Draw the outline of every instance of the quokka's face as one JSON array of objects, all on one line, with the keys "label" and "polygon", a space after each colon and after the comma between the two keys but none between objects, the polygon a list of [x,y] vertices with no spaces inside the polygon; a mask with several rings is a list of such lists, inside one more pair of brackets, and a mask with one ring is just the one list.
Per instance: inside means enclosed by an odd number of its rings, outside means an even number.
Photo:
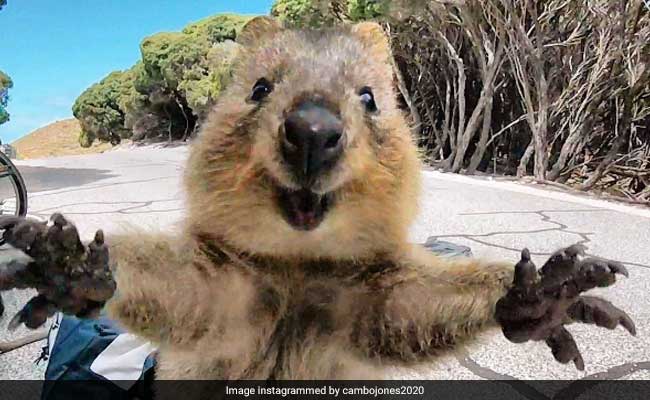
[{"label": "quokka's face", "polygon": [[[236,223],[239,228],[245,226],[244,219],[250,219],[250,235],[277,237],[269,243],[277,249],[293,240],[313,241],[334,240],[346,224],[351,236],[367,238],[363,233],[354,234],[352,225],[372,218],[370,225],[384,224],[381,214],[392,213],[398,202],[395,196],[401,159],[411,149],[403,132],[395,132],[395,125],[403,131],[404,123],[396,105],[386,37],[375,38],[376,32],[357,31],[362,24],[345,30],[304,32],[287,30],[265,20],[240,34],[244,49],[233,69],[233,81],[221,99],[202,134],[215,150],[208,154],[214,164],[206,167],[217,171],[232,166],[238,183],[231,189],[218,188],[222,222],[236,214],[240,217]],[[246,162],[226,162],[233,153]],[[383,208],[376,215],[367,208]],[[256,249],[265,247],[257,240]],[[239,213],[247,205],[247,212]]]},{"label": "quokka's face", "polygon": [[317,228],[336,204],[339,192],[352,180],[362,177],[368,167],[379,162],[372,148],[380,145],[383,133],[382,114],[395,108],[388,60],[370,52],[360,39],[346,32],[300,32],[279,30],[253,48],[238,67],[242,78],[238,83],[243,90],[249,89],[244,100],[250,127],[249,133],[254,143],[254,155],[258,157],[274,187],[275,200],[283,217],[294,229],[309,231]]}]

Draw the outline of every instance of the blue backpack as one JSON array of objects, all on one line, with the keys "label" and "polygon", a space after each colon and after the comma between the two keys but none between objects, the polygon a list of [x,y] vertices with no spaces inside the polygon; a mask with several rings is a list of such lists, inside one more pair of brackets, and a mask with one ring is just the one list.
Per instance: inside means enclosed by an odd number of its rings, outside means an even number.
[{"label": "blue backpack", "polygon": [[48,335],[47,343],[40,358],[48,362],[41,396],[41,400],[70,399],[117,399],[148,398],[155,365],[154,349],[151,345],[128,333],[113,320],[103,317],[95,319],[81,319],[57,313]]}]

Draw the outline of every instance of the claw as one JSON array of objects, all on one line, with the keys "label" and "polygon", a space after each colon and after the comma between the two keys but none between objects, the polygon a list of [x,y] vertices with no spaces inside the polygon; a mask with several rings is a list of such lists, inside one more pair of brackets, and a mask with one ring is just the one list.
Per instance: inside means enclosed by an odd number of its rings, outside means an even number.
[{"label": "claw", "polygon": [[578,243],[564,249],[564,253],[570,258],[574,259],[578,257],[579,256],[584,256],[587,249],[587,248],[584,244]]},{"label": "claw", "polygon": [[55,213],[47,221],[13,216],[0,216],[0,233],[7,243],[22,251],[29,257],[29,261],[22,264],[13,259],[3,263],[0,269],[0,290],[11,288],[36,288],[39,294],[28,302],[10,321],[9,329],[15,329],[22,324],[31,329],[39,328],[57,309],[71,315],[86,316],[96,315],[98,311],[112,296],[116,288],[109,266],[109,255],[103,232],[97,230],[94,240],[86,247],[81,241],[76,227],[60,213]]},{"label": "claw", "polygon": [[27,328],[35,329],[43,325],[49,316],[53,315],[53,311],[52,306],[44,296],[39,295],[32,298],[11,320],[8,325],[8,331],[15,331],[23,322]]},{"label": "claw", "polygon": [[623,326],[632,336],[636,336],[636,328],[634,323],[632,319],[626,314],[625,314],[619,319],[619,324]]},{"label": "claw", "polygon": [[613,305],[612,303],[602,298],[589,296],[583,296],[567,310],[567,313],[573,320],[596,325],[600,327],[604,327],[610,329],[614,329],[619,325],[623,326],[631,335],[636,336],[636,328],[634,322],[626,312]]},{"label": "claw", "polygon": [[581,354],[578,351],[578,353],[574,359],[573,361],[576,368],[580,371],[584,371],[585,367],[584,362],[584,360]]},{"label": "claw", "polygon": [[625,276],[630,276],[627,270],[622,264],[598,258],[593,257],[582,260],[578,265],[578,271],[574,278],[574,281],[581,292],[597,287],[605,287],[610,286],[616,282],[616,274],[619,273]]},{"label": "claw", "polygon": [[584,361],[575,341],[571,334],[564,327],[560,326],[552,333],[546,341],[547,345],[551,348],[554,358],[559,362],[565,364],[572,361],[578,370],[583,371],[584,369]]},{"label": "claw", "polygon": [[55,213],[51,215],[50,220],[51,221],[52,221],[54,225],[61,227],[65,226],[67,223],[67,221],[64,216],[60,213]]},{"label": "claw", "polygon": [[79,238],[77,228],[73,225],[67,225],[63,227],[62,238],[62,243],[64,247],[71,250],[76,249],[83,250],[83,246]]},{"label": "claw", "polygon": [[540,273],[544,279],[555,284],[558,284],[572,277],[577,272],[577,262],[585,253],[587,247],[582,244],[576,244],[557,251],[553,253],[546,263],[540,268]]},{"label": "claw", "polygon": [[575,244],[554,253],[539,271],[541,279],[533,280],[528,278],[535,275],[535,268],[530,258],[530,252],[526,249],[522,250],[521,258],[515,267],[513,285],[504,297],[499,300],[496,305],[495,317],[507,339],[515,343],[544,340],[551,349],[556,360],[562,363],[573,362],[577,369],[584,370],[584,360],[573,338],[564,326],[573,321],[593,324],[613,330],[620,325],[632,335],[636,335],[636,327],[629,315],[606,300],[597,297],[579,296],[583,292],[598,287],[606,287],[615,283],[617,273],[629,277],[626,267],[621,263],[595,257],[585,258],[586,248],[583,244]]},{"label": "claw", "polygon": [[20,221],[23,219],[20,217],[15,216],[11,216],[5,215],[7,216],[0,216],[0,229],[5,230],[14,226]]},{"label": "claw", "polygon": [[28,250],[34,243],[38,235],[45,231],[47,222],[43,222],[36,219],[12,216],[0,216],[0,230],[4,230],[2,237],[7,243],[16,248],[24,251]]},{"label": "claw", "polygon": [[80,242],[78,232],[75,226],[68,221],[61,213],[54,213],[50,219],[53,223],[53,224],[48,231],[48,240],[56,246],[68,250],[72,250],[83,251],[83,246]]},{"label": "claw", "polygon": [[20,249],[26,249],[30,247],[34,242],[38,233],[28,221],[24,221],[18,223],[12,233],[12,238],[8,240],[9,243]]},{"label": "claw", "polygon": [[104,235],[103,230],[99,229],[101,230],[97,230],[95,235],[94,238],[94,242],[99,245],[105,244],[104,243]]},{"label": "claw", "polygon": [[622,263],[614,261],[608,261],[608,265],[611,271],[616,274],[620,274],[626,277],[627,278],[629,278],[629,273],[627,269]]},{"label": "claw", "polygon": [[104,235],[102,230],[98,230],[95,235],[94,239],[88,246],[89,253],[88,256],[88,266],[95,270],[100,270],[108,266],[109,260],[109,254],[108,247],[104,243]]},{"label": "claw", "polygon": [[23,312],[24,308],[17,313],[12,318],[8,324],[7,329],[11,332],[15,331],[20,325],[23,321]]},{"label": "claw", "polygon": [[525,290],[531,288],[537,280],[538,276],[536,266],[532,263],[529,250],[526,248],[522,250],[521,256],[521,260],[516,264],[515,269],[515,274],[513,284],[514,286]]}]

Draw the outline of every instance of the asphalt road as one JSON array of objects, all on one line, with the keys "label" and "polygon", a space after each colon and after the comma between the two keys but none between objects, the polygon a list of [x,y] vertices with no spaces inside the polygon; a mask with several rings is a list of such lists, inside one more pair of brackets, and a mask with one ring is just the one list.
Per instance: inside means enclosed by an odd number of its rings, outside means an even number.
[{"label": "asphalt road", "polygon": [[[613,331],[576,324],[570,328],[585,358],[586,370],[580,373],[571,365],[562,365],[554,361],[549,349],[542,343],[513,344],[505,340],[499,331],[487,333],[461,353],[443,357],[438,362],[413,369],[394,370],[397,376],[416,379],[559,379],[576,380],[596,378],[617,379],[650,379],[650,230],[650,210],[619,205],[511,183],[504,183],[425,171],[425,189],[421,204],[422,212],[411,232],[413,241],[422,242],[430,236],[469,246],[475,255],[506,258],[517,261],[521,247],[529,247],[540,264],[548,253],[577,241],[587,243],[590,253],[626,262],[631,278],[623,279],[614,287],[600,291],[616,304],[630,313],[637,324],[638,335],[634,338],[619,328]],[[30,214],[45,218],[55,211],[61,211],[76,223],[85,239],[90,239],[98,226],[108,231],[133,224],[173,230],[183,211],[183,196],[179,181],[187,148],[146,147],[128,150],[123,149],[102,154],[16,162],[25,176],[30,196]],[[33,362],[40,350],[40,343],[0,356],[0,378],[42,378],[43,364],[35,369]],[[0,341],[25,335],[25,330],[7,333],[4,328],[18,304],[29,297],[29,293],[13,291],[4,295],[9,309],[0,322]]]}]

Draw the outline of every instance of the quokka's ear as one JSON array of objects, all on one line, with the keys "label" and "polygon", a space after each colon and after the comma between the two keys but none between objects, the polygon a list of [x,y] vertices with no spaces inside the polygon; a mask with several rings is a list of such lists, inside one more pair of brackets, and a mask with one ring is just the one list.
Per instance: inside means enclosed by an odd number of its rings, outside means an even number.
[{"label": "quokka's ear", "polygon": [[370,21],[365,21],[353,25],[351,28],[351,32],[372,51],[375,56],[387,59],[390,57],[390,46],[388,37],[382,28],[380,24]]},{"label": "quokka's ear", "polygon": [[237,42],[247,47],[252,46],[272,37],[283,30],[282,25],[275,19],[269,16],[257,16],[248,21],[243,27],[237,38]]}]

